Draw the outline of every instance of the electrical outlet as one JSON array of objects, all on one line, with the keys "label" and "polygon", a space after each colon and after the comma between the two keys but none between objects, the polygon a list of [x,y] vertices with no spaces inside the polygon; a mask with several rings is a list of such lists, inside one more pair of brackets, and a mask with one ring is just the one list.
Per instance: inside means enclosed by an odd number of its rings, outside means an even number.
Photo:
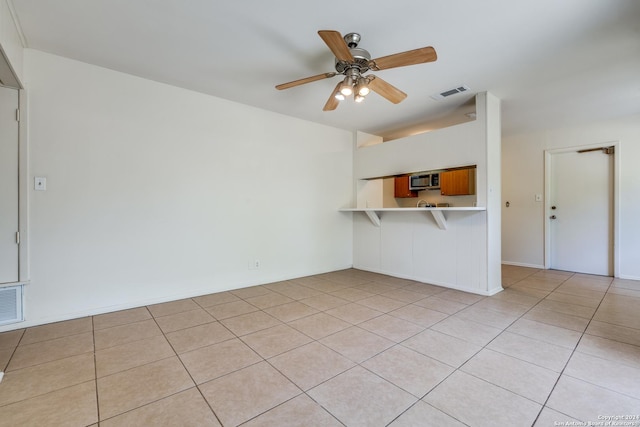
[{"label": "electrical outlet", "polygon": [[248,261],[248,266],[249,270],[253,270],[261,268],[260,267],[260,260],[252,260]]},{"label": "electrical outlet", "polygon": [[37,191],[46,191],[46,177],[35,177],[34,180],[34,189]]}]

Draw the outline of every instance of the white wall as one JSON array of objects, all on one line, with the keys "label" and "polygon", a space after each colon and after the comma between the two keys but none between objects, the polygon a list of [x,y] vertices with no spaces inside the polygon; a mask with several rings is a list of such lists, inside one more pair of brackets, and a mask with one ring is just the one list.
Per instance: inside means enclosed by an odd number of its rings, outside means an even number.
[{"label": "white wall", "polygon": [[640,169],[638,165],[640,158],[640,114],[618,119],[585,124],[579,127],[571,127],[510,136],[503,138],[502,155],[502,200],[511,202],[509,209],[502,205],[502,235],[503,261],[512,264],[536,266],[540,267],[544,265],[544,203],[535,201],[534,194],[544,194],[544,150],[617,141],[620,141],[620,148],[616,154],[620,161],[618,202],[620,211],[619,216],[619,276],[625,278],[640,279],[640,195]]},{"label": "white wall", "polygon": [[477,164],[477,206],[486,207],[487,211],[447,212],[447,231],[438,228],[429,212],[381,212],[381,227],[375,227],[364,214],[354,211],[354,267],[422,281],[486,295],[495,293],[502,289],[500,271],[500,173],[499,169],[500,149],[500,101],[489,93],[477,94],[477,120],[430,132],[357,149],[354,158],[354,176],[355,180],[419,171]]},{"label": "white wall", "polygon": [[[25,53],[25,79],[28,91],[30,175],[47,177],[47,192],[30,191],[30,227],[31,283],[26,286],[26,322],[12,327],[29,325],[351,267],[352,263],[352,219],[337,209],[352,203],[352,133],[312,123],[28,49]],[[248,270],[248,261],[261,260],[260,270]]]}]

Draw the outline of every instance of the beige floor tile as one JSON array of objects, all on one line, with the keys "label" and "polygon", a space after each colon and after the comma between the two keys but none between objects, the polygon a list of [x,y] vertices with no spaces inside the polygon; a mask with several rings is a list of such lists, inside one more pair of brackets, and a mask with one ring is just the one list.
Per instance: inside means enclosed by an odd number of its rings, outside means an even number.
[{"label": "beige floor tile", "polygon": [[101,421],[100,426],[105,427],[128,426],[161,426],[202,427],[221,427],[221,425],[198,390],[194,387],[112,418]]},{"label": "beige floor tile", "polygon": [[551,291],[534,288],[523,286],[515,286],[515,285],[508,288],[510,291],[542,299],[549,295]]},{"label": "beige floor tile", "polygon": [[17,330],[0,333],[0,350],[13,349],[17,346],[25,331],[25,329],[19,329]]},{"label": "beige floor tile", "polygon": [[359,324],[358,326],[369,331],[395,342],[400,342],[423,331],[425,328],[409,321],[385,314]]},{"label": "beige floor tile", "polygon": [[44,341],[31,344],[18,346],[8,366],[7,371],[10,371],[36,365],[93,351],[94,349],[92,332],[88,332],[81,334]]},{"label": "beige floor tile", "polygon": [[509,289],[514,290],[519,290],[525,288],[530,288],[550,292],[558,288],[561,282],[550,280],[552,281],[540,279],[534,277],[530,277],[519,282],[509,287]]},{"label": "beige floor tile", "polygon": [[596,310],[595,308],[579,305],[545,299],[538,304],[537,308],[553,311],[564,314],[580,317],[587,319],[591,319]]},{"label": "beige floor tile", "polygon": [[289,322],[314,314],[319,312],[318,310],[305,304],[296,301],[286,304],[268,308],[264,310],[267,313],[283,322]]},{"label": "beige floor tile", "polygon": [[640,329],[640,313],[637,309],[637,307],[630,308],[622,306],[605,305],[604,302],[595,314],[594,319],[599,321],[636,329]]},{"label": "beige floor tile", "polygon": [[201,391],[221,421],[223,425],[235,426],[244,422],[283,403],[300,394],[302,391],[266,362],[262,362],[209,382],[200,386]]},{"label": "beige floor tile", "polygon": [[432,296],[418,301],[415,304],[420,306],[426,308],[438,311],[447,314],[454,314],[467,307],[469,305],[441,298],[437,296]]},{"label": "beige floor tile", "polygon": [[20,346],[54,339],[93,331],[92,317],[85,317],[83,318],[37,326],[26,330],[20,342]]},{"label": "beige floor tile", "polygon": [[362,366],[373,372],[402,389],[412,394],[418,398],[422,397],[454,371],[454,368],[402,346],[395,346],[364,362]]},{"label": "beige floor tile", "polygon": [[191,298],[174,301],[151,305],[147,307],[151,313],[155,318],[179,313],[187,311],[195,310],[200,308]]},{"label": "beige floor tile", "polygon": [[540,298],[525,294],[516,290],[507,289],[491,297],[491,299],[494,299],[506,301],[522,305],[529,307],[533,307],[542,299]]},{"label": "beige floor tile", "polygon": [[323,293],[331,293],[350,286],[326,280],[322,280],[316,282],[305,284],[305,286]]},{"label": "beige floor tile", "polygon": [[519,317],[530,310],[531,310],[531,307],[503,300],[490,298],[487,298],[473,305],[473,307],[503,312],[509,314],[515,315]]},{"label": "beige floor tile", "polygon": [[556,291],[549,294],[546,298],[550,300],[572,304],[576,305],[580,305],[592,308],[597,308],[601,301],[602,297],[598,298],[581,296],[564,293]]},{"label": "beige floor tile", "polygon": [[358,366],[357,366],[308,391],[308,394],[344,424],[350,426],[385,426],[416,402],[416,398],[410,394],[376,375]]},{"label": "beige floor tile", "polygon": [[273,292],[268,294],[247,298],[246,297],[245,301],[261,309],[265,309],[271,307],[277,306],[295,301],[293,299],[286,296],[278,293]]},{"label": "beige floor tile", "polygon": [[331,349],[317,342],[313,342],[277,356],[269,360],[272,365],[303,390],[307,390],[353,367],[355,363]]},{"label": "beige floor tile", "polygon": [[213,322],[173,332],[166,334],[166,337],[174,349],[178,354],[193,350],[214,344],[231,339],[235,337],[228,329],[218,322]]},{"label": "beige floor tile", "polygon": [[261,356],[266,359],[277,355],[301,346],[310,342],[312,339],[293,328],[289,326],[281,324],[276,326],[243,336],[242,340]]},{"label": "beige floor tile", "polygon": [[402,345],[451,366],[456,368],[460,366],[478,352],[482,347],[471,343],[433,330],[425,330],[425,331],[403,342]]},{"label": "beige floor tile", "polygon": [[94,357],[90,352],[80,355],[71,357],[10,372],[6,372],[0,385],[0,406],[24,400],[95,379]]},{"label": "beige floor tile", "polygon": [[469,305],[480,301],[486,297],[478,295],[465,292],[457,290],[450,289],[445,291],[438,294],[439,298],[445,299]]},{"label": "beige floor tile", "polygon": [[441,427],[465,427],[465,425],[453,418],[430,405],[422,401],[419,401],[389,425],[389,427],[416,427],[424,425],[427,421],[430,425]]},{"label": "beige floor tile", "polygon": [[380,295],[382,296],[390,298],[407,303],[414,303],[427,297],[423,294],[403,289],[396,289],[394,290]]},{"label": "beige floor tile", "polygon": [[611,288],[623,288],[640,291],[640,281],[638,280],[624,279],[614,278],[612,282],[611,287],[609,290],[609,291],[613,290]]},{"label": "beige floor tile", "polygon": [[206,308],[207,313],[208,312],[217,319],[220,320],[245,314],[258,311],[258,308],[242,300],[234,301],[235,302],[224,303]]},{"label": "beige floor tile", "polygon": [[447,290],[448,289],[442,287],[424,283],[413,283],[406,286],[402,287],[403,290],[414,292],[422,294],[426,296],[430,296],[438,294]]},{"label": "beige floor tile", "polygon": [[262,360],[252,349],[238,339],[233,339],[181,354],[180,358],[191,375],[198,385],[208,381],[214,379],[256,363]]},{"label": "beige floor tile", "polygon": [[374,356],[395,344],[394,342],[386,339],[356,326],[349,328],[322,339],[319,342],[334,350],[358,364]]},{"label": "beige floor tile", "polygon": [[583,333],[589,323],[589,320],[581,317],[573,316],[535,307],[523,316],[524,319],[532,320],[551,325],[573,330]]},{"label": "beige floor tile", "polygon": [[585,422],[591,421],[595,423],[599,421],[598,416],[607,415],[637,414],[640,407],[640,401],[604,388],[562,374],[546,405],[548,407],[575,419]]},{"label": "beige floor tile", "polygon": [[97,330],[145,320],[152,318],[151,314],[146,307],[139,307],[141,308],[136,308],[93,316],[94,330]]},{"label": "beige floor tile", "polygon": [[352,325],[345,321],[324,313],[318,313],[291,322],[288,324],[292,327],[302,332],[312,338],[317,340],[348,328]]},{"label": "beige floor tile", "polygon": [[7,366],[11,356],[13,355],[14,349],[8,349],[4,350],[0,350],[0,372],[3,372]]},{"label": "beige floor tile", "polygon": [[346,288],[331,293],[330,295],[347,300],[353,302],[367,298],[376,295],[376,294],[360,289],[356,288]]},{"label": "beige floor tile", "polygon": [[250,286],[252,287],[247,287],[230,291],[233,294],[243,299],[264,295],[272,293],[269,289],[263,286]]},{"label": "beige floor tile", "polygon": [[452,316],[432,326],[431,329],[482,346],[484,346],[502,332],[502,329],[493,327],[470,321],[453,316]]},{"label": "beige floor tile", "polygon": [[633,345],[640,346],[640,329],[636,329],[602,322],[596,320],[592,320],[585,333],[589,334]]},{"label": "beige floor tile", "polygon": [[258,311],[234,317],[221,320],[220,322],[232,332],[238,336],[242,336],[277,325],[281,324],[282,322],[262,311]]},{"label": "beige floor tile", "polygon": [[559,373],[538,366],[488,349],[483,349],[460,368],[462,371],[477,377],[541,404],[545,402],[559,377]]},{"label": "beige floor tile", "polygon": [[339,427],[344,426],[319,405],[306,395],[300,395],[292,399],[243,424],[243,427],[307,427],[311,426],[316,427]]},{"label": "beige floor tile", "polygon": [[556,289],[555,292],[560,293],[567,294],[579,297],[598,299],[602,299],[605,294],[605,290],[596,290],[585,288],[579,285],[568,283],[570,284],[564,284]]},{"label": "beige floor tile", "polygon": [[640,400],[640,369],[597,357],[578,352],[574,352],[564,372],[565,375],[591,383],[631,397]]},{"label": "beige floor tile", "polygon": [[99,350],[143,339],[150,338],[155,336],[162,335],[162,332],[153,319],[141,321],[99,330],[94,332],[95,348]]},{"label": "beige floor tile", "polygon": [[340,306],[350,303],[350,301],[328,294],[320,294],[318,295],[300,300],[300,302],[321,311],[325,311]]},{"label": "beige floor tile", "polygon": [[545,342],[572,349],[575,348],[582,334],[576,331],[542,323],[536,321],[525,319],[520,319],[507,329],[507,331]]},{"label": "beige floor tile", "polygon": [[541,408],[540,405],[502,388],[462,372],[456,371],[426,396],[423,400],[466,424],[480,427],[487,426],[495,427],[498,419],[499,425],[510,426],[531,426],[535,420]]},{"label": "beige floor tile", "polygon": [[276,290],[279,293],[295,300],[299,300],[321,294],[323,292],[292,282],[289,286],[280,288]]},{"label": "beige floor tile", "polygon": [[640,299],[640,290],[631,289],[619,287],[611,287],[608,292],[608,294],[618,295],[632,297],[638,299]]},{"label": "beige floor tile", "polygon": [[567,348],[544,342],[509,332],[503,332],[486,347],[499,352],[560,373],[571,355],[572,350]]},{"label": "beige floor tile", "polygon": [[0,426],[85,426],[98,421],[95,381],[89,381],[25,400],[0,408]]},{"label": "beige floor tile", "polygon": [[479,308],[474,306],[471,306],[455,314],[455,317],[469,321],[476,322],[485,325],[502,329],[506,328],[514,322],[519,316],[515,314],[483,308]]},{"label": "beige floor tile", "polygon": [[377,310],[355,303],[351,303],[346,305],[342,305],[333,309],[327,311],[326,313],[330,315],[355,325],[382,315],[383,313]]},{"label": "beige floor tile", "polygon": [[370,281],[356,286],[354,287],[371,293],[378,294],[382,294],[399,288],[397,286],[393,286],[379,282]]},{"label": "beige floor tile", "polygon": [[389,313],[389,315],[403,319],[426,328],[431,326],[439,322],[448,317],[448,315],[441,312],[413,304],[410,304],[393,311]]},{"label": "beige floor tile", "polygon": [[122,371],[170,357],[176,355],[164,336],[157,336],[120,345],[95,352],[97,378],[108,376]]},{"label": "beige floor tile", "polygon": [[356,303],[384,313],[386,313],[395,310],[408,304],[405,302],[379,295],[374,296],[360,300]]},{"label": "beige floor tile", "polygon": [[155,319],[159,326],[165,334],[168,333],[208,323],[214,322],[215,320],[211,315],[199,307],[197,310],[192,310],[156,318]]},{"label": "beige floor tile", "polygon": [[221,292],[219,293],[210,294],[192,298],[192,300],[202,307],[204,308],[209,307],[215,305],[232,302],[241,300],[241,299],[230,292]]},{"label": "beige floor tile", "polygon": [[[556,427],[564,424],[566,426],[571,425],[580,426],[581,421],[575,419],[547,407],[544,407],[537,419],[533,427]],[[575,423],[573,424],[569,424],[569,422]]]},{"label": "beige floor tile", "polygon": [[101,420],[107,419],[187,389],[193,387],[194,383],[176,356],[165,359],[102,378],[98,379],[97,386],[98,390],[99,412]]}]

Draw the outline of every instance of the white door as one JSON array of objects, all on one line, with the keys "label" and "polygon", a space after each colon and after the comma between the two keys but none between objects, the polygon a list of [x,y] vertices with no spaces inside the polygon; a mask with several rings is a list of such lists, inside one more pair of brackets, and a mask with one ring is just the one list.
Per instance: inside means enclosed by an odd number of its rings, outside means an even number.
[{"label": "white door", "polygon": [[16,118],[16,110],[18,106],[18,90],[0,87],[0,283],[18,282],[19,265],[18,263],[19,249],[16,239],[18,228],[18,125]]},{"label": "white door", "polygon": [[550,231],[550,258],[551,268],[561,270],[609,276],[613,274],[613,179],[614,157],[613,150],[590,149],[584,150],[551,154],[550,197],[547,214]]}]

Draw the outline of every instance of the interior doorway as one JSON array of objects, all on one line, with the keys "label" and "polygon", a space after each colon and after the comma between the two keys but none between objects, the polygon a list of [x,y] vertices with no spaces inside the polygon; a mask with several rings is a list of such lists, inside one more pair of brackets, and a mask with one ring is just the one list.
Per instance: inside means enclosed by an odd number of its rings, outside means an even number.
[{"label": "interior doorway", "polygon": [[595,146],[585,146],[559,150],[550,150],[545,153],[545,268],[608,276],[616,275],[616,223],[617,207],[616,200],[617,182],[616,151],[618,143],[608,143]]},{"label": "interior doorway", "polygon": [[19,224],[19,126],[16,115],[19,104],[19,92],[15,89],[0,86],[0,284],[16,282],[19,280],[19,242],[18,238]]}]

